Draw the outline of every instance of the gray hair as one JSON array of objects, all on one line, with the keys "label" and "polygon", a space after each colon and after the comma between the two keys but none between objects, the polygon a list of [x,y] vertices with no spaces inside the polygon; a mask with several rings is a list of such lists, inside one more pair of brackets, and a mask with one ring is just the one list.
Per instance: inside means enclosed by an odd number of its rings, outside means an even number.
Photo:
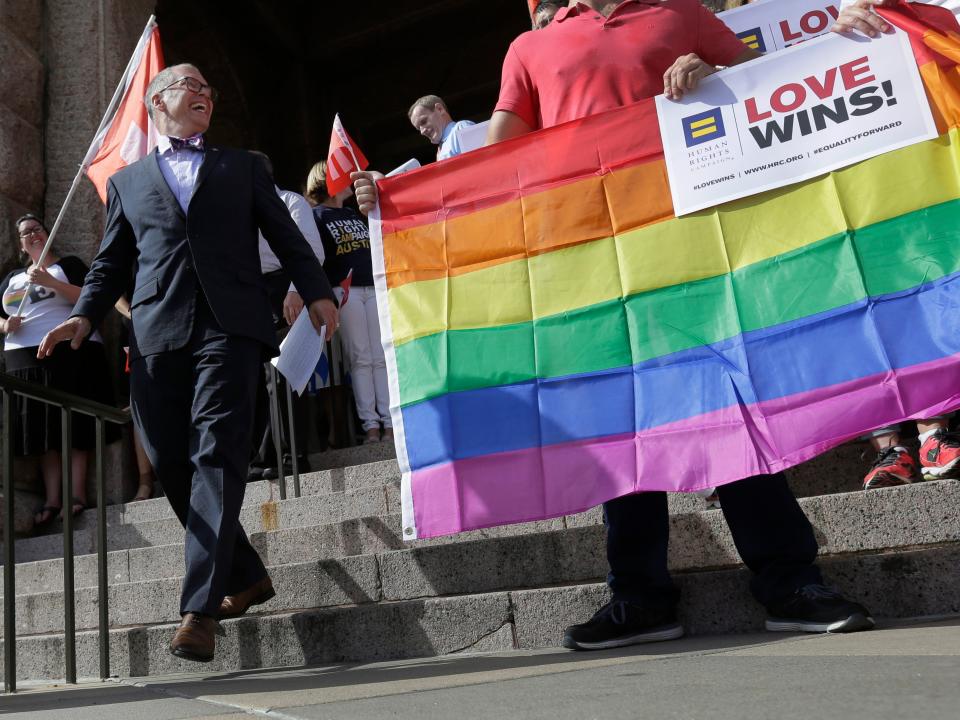
[{"label": "gray hair", "polygon": [[182,64],[165,68],[159,72],[153,77],[148,85],[143,101],[146,107],[150,120],[154,121],[154,109],[152,105],[152,97],[164,88],[176,81],[177,77],[176,69],[182,67],[190,67],[196,70],[196,67],[188,63]]},{"label": "gray hair", "polygon": [[408,118],[411,118],[417,107],[422,107],[429,110],[433,110],[436,105],[440,105],[449,114],[449,109],[443,99],[436,95],[426,95],[416,100],[408,111]]}]

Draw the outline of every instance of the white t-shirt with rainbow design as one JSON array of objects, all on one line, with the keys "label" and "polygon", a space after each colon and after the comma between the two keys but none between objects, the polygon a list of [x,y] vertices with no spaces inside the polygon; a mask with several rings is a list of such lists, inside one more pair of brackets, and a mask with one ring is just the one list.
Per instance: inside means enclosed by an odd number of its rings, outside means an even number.
[{"label": "white t-shirt with rainbow design", "polygon": [[[72,312],[74,304],[53,289],[35,285],[29,289],[29,300],[24,304],[23,321],[19,329],[6,335],[4,341],[4,350],[38,346],[45,334],[67,319]],[[2,316],[9,317],[16,315],[25,297],[28,281],[26,270],[20,270],[8,276],[9,280],[2,289]],[[86,270],[81,260],[74,257],[66,257],[47,268],[50,275],[61,281],[81,286]],[[98,332],[94,332],[90,339],[97,342],[103,342]],[[70,272],[70,277],[61,265],[65,265]]]}]

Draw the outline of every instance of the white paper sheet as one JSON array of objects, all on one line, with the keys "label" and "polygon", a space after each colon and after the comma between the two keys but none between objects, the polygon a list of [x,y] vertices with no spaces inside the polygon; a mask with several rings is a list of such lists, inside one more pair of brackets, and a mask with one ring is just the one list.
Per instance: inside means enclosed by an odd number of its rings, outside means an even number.
[{"label": "white paper sheet", "polygon": [[413,158],[386,174],[386,177],[392,177],[396,175],[402,174],[421,167],[421,163],[417,159]]},{"label": "white paper sheet", "polygon": [[302,395],[304,390],[318,363],[325,344],[325,326],[318,335],[310,320],[309,312],[304,308],[280,345],[280,355],[272,359],[271,363],[285,378],[298,395]]}]

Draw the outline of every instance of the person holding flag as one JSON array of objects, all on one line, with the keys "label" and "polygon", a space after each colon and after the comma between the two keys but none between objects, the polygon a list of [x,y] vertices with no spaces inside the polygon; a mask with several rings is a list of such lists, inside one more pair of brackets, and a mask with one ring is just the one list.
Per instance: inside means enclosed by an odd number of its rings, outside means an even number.
[{"label": "person holding flag", "polygon": [[[46,228],[36,215],[27,214],[16,220],[15,224],[25,265],[10,272],[0,283],[0,334],[4,335],[3,354],[6,372],[23,380],[74,394],[109,405],[115,401],[101,334],[95,331],[76,353],[63,346],[49,358],[37,359],[38,345],[45,333],[68,317],[77,299],[88,267],[76,256],[60,256],[49,247],[42,263],[39,259],[48,238]],[[54,406],[17,396],[13,450],[17,456],[39,456],[45,494],[44,505],[36,511],[35,526],[44,526],[66,511],[76,515],[85,509],[87,494],[86,480],[89,451],[97,447],[93,417],[73,413],[70,456],[72,495],[62,499],[61,412]],[[109,424],[106,441],[111,442],[120,437],[115,425]]]},{"label": "person holding flag", "polygon": [[[697,0],[580,0],[559,11],[549,27],[525,33],[512,42],[504,61],[500,95],[489,126],[487,145],[496,143],[663,94],[669,100],[680,100],[718,67],[737,65],[759,56]],[[750,590],[769,615],[765,625],[770,631],[851,632],[871,629],[875,623],[868,610],[825,585],[816,561],[818,546],[813,529],[789,488],[784,473],[755,475],[717,488],[722,510],[741,558],[753,574]],[[685,632],[676,613],[680,593],[668,570],[669,515],[665,492],[643,492],[616,497],[604,503],[611,600],[586,621],[567,627],[561,644],[574,650],[596,650],[678,638]],[[374,210],[377,202],[376,177],[360,172],[353,174],[360,211]]]},{"label": "person holding flag", "polygon": [[[909,484],[923,480],[960,479],[960,433],[950,431],[948,417],[916,419],[919,447],[918,463],[908,448],[901,442],[899,426],[890,426],[876,429],[866,437],[876,455],[871,466],[863,480],[864,490]],[[919,29],[935,31],[939,34],[960,33],[960,25],[952,13],[960,12],[960,2],[956,0],[930,0],[918,3],[903,3],[898,0],[848,0],[843,6],[832,31],[844,33],[855,31],[872,37],[893,31],[892,25],[875,12],[874,8],[899,8],[908,11]],[[912,33],[914,47],[923,40]]]},{"label": "person holding flag", "polygon": [[[323,241],[325,255],[324,266],[341,306],[342,338],[351,369],[352,382],[357,411],[366,435],[365,443],[381,442],[381,425],[384,441],[392,441],[393,435],[385,355],[382,347],[371,256],[369,230],[364,218],[343,203],[352,193],[349,176],[339,175],[335,181],[329,173],[336,147],[342,147],[335,131],[336,144],[331,145],[330,158],[314,165],[307,178],[307,198],[315,205],[314,216]],[[358,159],[363,155],[349,142],[352,156]]]},{"label": "person holding flag", "polygon": [[[855,30],[874,38],[878,34],[890,31],[891,27],[883,18],[873,12],[873,8],[894,7],[901,4],[900,0],[842,0],[840,15],[832,28],[834,32],[848,32]],[[938,6],[950,11],[955,15],[960,15],[960,0],[920,0],[920,4]]]},{"label": "person holding flag", "polygon": [[109,311],[134,276],[131,310],[131,410],[149,457],[178,518],[185,528],[185,570],[181,599],[182,622],[171,641],[170,653],[190,661],[213,660],[218,617],[239,615],[276,594],[266,570],[239,523],[247,473],[257,376],[262,360],[278,352],[271,313],[261,275],[257,231],[259,227],[305,301],[312,325],[319,333],[324,325],[328,337],[337,329],[338,315],[334,296],[318,260],[290,216],[262,162],[248,151],[210,146],[205,138],[218,95],[195,66],[185,64],[163,69],[149,81],[143,100],[160,136],[156,150],[108,178],[105,235],[70,318],[49,332],[40,343],[38,357],[50,356],[59,342],[68,341],[75,350]]}]

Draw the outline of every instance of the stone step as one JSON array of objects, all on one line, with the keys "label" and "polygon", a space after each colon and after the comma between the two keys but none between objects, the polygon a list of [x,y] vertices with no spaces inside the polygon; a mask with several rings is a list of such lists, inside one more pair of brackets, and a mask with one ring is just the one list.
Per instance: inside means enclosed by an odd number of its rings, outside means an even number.
[{"label": "stone step", "polygon": [[[271,568],[278,595],[261,609],[270,612],[365,602],[394,601],[582,582],[602,578],[606,572],[604,529],[598,525],[417,546],[374,554],[325,559],[306,552],[294,563]],[[931,545],[947,545],[960,540],[960,518],[945,510],[960,501],[960,483],[944,481],[881,491],[806,498],[802,502],[821,539],[821,554],[826,557]],[[670,569],[681,572],[738,566],[739,560],[721,514],[717,510],[672,517]],[[177,617],[180,577],[119,583],[110,587],[111,625],[163,623]],[[52,632],[62,626],[62,592],[24,594],[17,597],[18,633],[31,634]],[[96,588],[88,587],[77,591],[77,628],[95,627],[97,619]]]},{"label": "stone step", "polygon": [[[300,476],[301,496],[318,496],[336,494],[398,483],[401,475],[395,459],[339,468],[313,471]],[[159,497],[144,501],[113,505],[107,508],[107,528],[128,524],[136,524],[175,517],[167,498]],[[253,481],[246,485],[243,507],[257,506],[269,501],[280,501],[277,481]],[[74,524],[74,532],[93,531],[96,526],[96,509],[92,508],[77,517]],[[287,480],[287,498],[293,499],[293,481],[291,475]],[[48,534],[61,536],[62,532],[59,523],[50,527]]]},{"label": "stone step", "polygon": [[395,461],[397,457],[394,442],[381,442],[325,451],[320,453],[310,454],[309,459],[311,470],[336,469],[390,460]]},{"label": "stone step", "polygon": [[[225,637],[218,638],[216,659],[202,670],[231,671],[340,662],[373,662],[393,659],[444,655],[453,653],[558,647],[565,625],[586,620],[608,598],[606,586],[599,582],[391,602],[387,601],[323,609],[250,616],[224,622]],[[821,562],[826,576],[843,592],[864,602],[878,619],[934,616],[960,613],[960,576],[954,570],[960,560],[960,546],[952,544],[898,552],[835,556]],[[681,591],[680,617],[689,635],[752,632],[763,629],[764,612],[748,595],[749,572],[741,568],[676,575]],[[202,667],[173,657],[166,650],[175,625],[167,624],[115,629],[110,632],[111,671],[124,677],[196,672]],[[34,680],[63,677],[63,634],[50,634],[17,638],[18,679]],[[79,676],[94,676],[98,671],[97,633],[90,631],[77,634],[77,664]]]},{"label": "stone step", "polygon": [[[400,511],[399,486],[395,482],[386,485],[376,484],[350,490],[304,496],[270,503],[266,501],[245,504],[241,511],[241,522],[249,534],[279,529],[325,524],[364,517],[384,516]],[[168,544],[183,541],[183,529],[176,517],[171,513],[157,519],[120,523],[108,527],[107,544],[109,551]],[[16,563],[20,563],[62,557],[62,534],[41,536],[19,540],[16,544]],[[88,526],[74,532],[75,554],[82,555],[96,552],[95,527]]]},{"label": "stone step", "polygon": [[[388,513],[398,507],[399,468],[393,458],[347,467],[315,471],[301,476],[301,489],[304,500],[302,505],[290,496],[275,506],[278,512],[275,518],[270,505],[264,514],[264,504],[279,497],[274,481],[261,481],[248,484],[244,504],[243,523],[250,533],[271,528],[275,519],[279,527],[300,526],[317,507],[329,505],[316,498],[332,496],[331,509],[359,499],[360,506],[370,502],[374,493],[362,494],[382,485],[388,488]],[[108,541],[111,551],[167,543],[183,534],[165,497],[151,500],[108,507]],[[850,469],[853,462],[859,462],[859,447],[848,444],[787,472],[791,486],[799,497],[859,489],[859,475]],[[62,533],[55,533],[17,540],[17,563],[54,558],[62,554]],[[74,543],[76,552],[82,554],[94,552],[96,513],[92,509],[76,519]],[[703,498],[694,494],[670,493],[669,502],[671,514],[696,512],[707,507]],[[356,508],[343,510],[343,517],[358,517]],[[349,448],[336,453],[366,453],[359,448]],[[351,499],[343,496],[352,492],[358,494]],[[292,495],[292,480],[288,489]]]},{"label": "stone step", "polygon": [[[292,528],[250,535],[251,539],[267,566],[283,565],[311,559],[323,559],[375,554],[389,550],[401,549],[407,546],[402,539],[400,514],[352,519],[330,524]],[[180,543],[108,552],[108,581],[110,585],[182,576],[184,572],[184,545]],[[62,559],[17,563],[17,595],[24,595],[58,591],[63,588]],[[447,544],[485,538],[553,531],[566,527],[565,518],[499,527],[416,542],[417,546]],[[74,578],[75,588],[95,587],[97,583],[97,555],[82,555],[75,558]]]},{"label": "stone step", "polygon": [[[960,486],[951,480],[867,493],[851,493],[800,499],[815,528],[836,526],[833,532],[816,530],[824,553],[831,554],[831,538],[843,532],[849,552],[903,545],[892,534],[908,535],[918,545],[957,539],[957,523],[940,509],[951,507]],[[583,513],[550,520],[478,530],[450,536],[404,543],[397,513],[251,533],[250,538],[268,566],[281,565],[299,561],[381,553],[389,550],[429,548],[491,538],[503,538],[577,528],[595,528],[603,523],[599,507]],[[671,565],[678,568],[720,566],[736,560],[726,528],[718,511],[699,511],[672,516]],[[183,545],[175,543],[115,550],[108,553],[109,584],[183,576]],[[54,559],[17,563],[17,595],[56,591],[62,588],[62,559]],[[96,555],[84,554],[75,558],[75,587],[97,586]]]},{"label": "stone step", "polygon": [[[183,536],[165,497],[146,501],[112,506],[107,510],[108,542],[111,550],[149,546]],[[397,491],[400,473],[395,460],[389,459],[312,472],[300,476],[302,497],[334,496],[332,507],[342,505],[344,494],[383,486],[388,487],[388,504],[391,510],[397,506]],[[853,462],[859,463],[859,447],[848,444],[787,472],[791,486],[798,497],[859,489],[859,471],[850,469]],[[261,481],[248,484],[245,495],[243,520],[248,532],[259,532],[262,526],[269,529],[276,518],[279,527],[291,527],[321,503],[316,499],[306,501],[300,508],[292,496],[292,479],[288,479],[288,499],[275,506],[279,512],[275,519],[270,505],[264,515],[264,504],[280,497],[275,481]],[[62,555],[62,531],[54,524],[47,534],[17,540],[17,562],[32,562]],[[75,518],[75,552],[82,554],[94,552],[96,512],[92,509]],[[707,507],[703,498],[694,494],[670,493],[669,502],[671,514],[696,512]],[[340,459],[364,459],[367,446],[336,451]],[[356,511],[347,510],[344,517],[356,517]],[[312,456],[314,466],[325,455]]]},{"label": "stone step", "polygon": [[[860,445],[847,444],[786,472],[792,488],[799,497],[858,490],[864,469]],[[393,456],[388,458],[328,469],[317,469],[301,475],[301,495],[306,496],[335,494],[380,485],[396,485],[400,477],[399,468]],[[144,501],[113,505],[107,509],[107,527],[173,518],[174,514],[165,497]],[[375,446],[360,446],[311,456],[313,466],[334,462],[367,460],[385,452]],[[244,507],[260,505],[271,500],[279,500],[279,489],[276,481],[258,481],[247,484]],[[684,513],[704,509],[705,503],[698,494],[670,493],[670,505],[672,513]],[[76,533],[93,532],[96,524],[96,510],[92,508],[75,518],[74,529]],[[60,524],[56,522],[46,530],[46,535],[61,536]],[[288,499],[293,499],[292,476],[287,478]],[[31,537],[18,542],[27,546]]]}]

